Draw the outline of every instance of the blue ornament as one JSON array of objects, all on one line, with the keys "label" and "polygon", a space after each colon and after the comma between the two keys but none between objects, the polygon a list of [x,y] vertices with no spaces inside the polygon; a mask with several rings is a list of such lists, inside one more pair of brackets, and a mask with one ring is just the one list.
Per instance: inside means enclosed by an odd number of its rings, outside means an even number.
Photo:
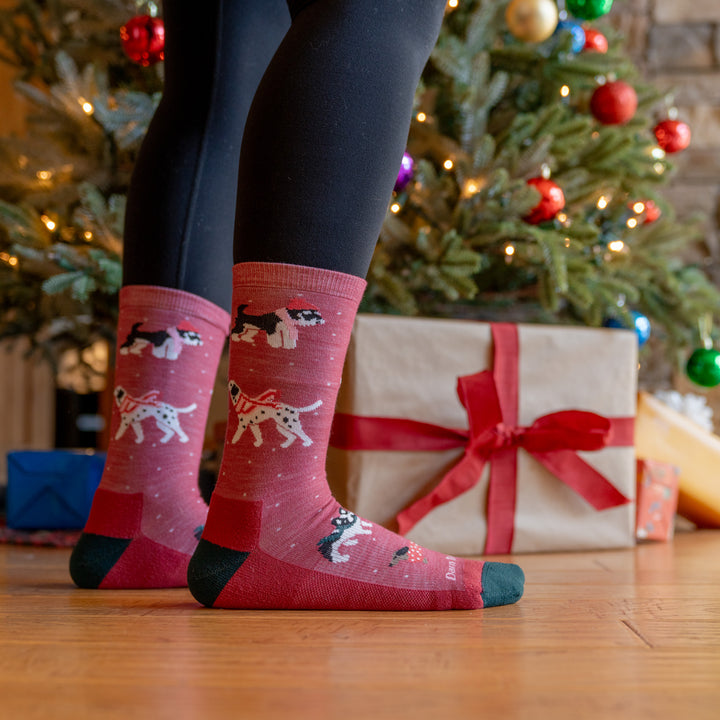
[{"label": "blue ornament", "polygon": [[[633,326],[637,336],[640,348],[647,342],[651,334],[651,325],[649,319],[641,313],[636,311],[631,311],[631,315],[633,322]],[[607,328],[628,329],[627,325],[620,319],[616,317],[610,317],[602,325]]]},{"label": "blue ornament", "polygon": [[572,36],[572,50],[575,54],[582,52],[585,46],[586,38],[585,30],[583,28],[579,23],[568,20],[561,20],[558,24],[554,34],[557,35],[565,31],[570,32]]}]

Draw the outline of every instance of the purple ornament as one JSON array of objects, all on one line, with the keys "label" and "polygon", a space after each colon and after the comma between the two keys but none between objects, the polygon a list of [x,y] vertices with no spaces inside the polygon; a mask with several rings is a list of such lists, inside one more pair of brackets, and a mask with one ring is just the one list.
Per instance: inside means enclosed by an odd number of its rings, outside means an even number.
[{"label": "purple ornament", "polygon": [[403,155],[400,167],[394,189],[395,192],[400,192],[407,186],[413,177],[414,167],[414,160],[406,151]]}]

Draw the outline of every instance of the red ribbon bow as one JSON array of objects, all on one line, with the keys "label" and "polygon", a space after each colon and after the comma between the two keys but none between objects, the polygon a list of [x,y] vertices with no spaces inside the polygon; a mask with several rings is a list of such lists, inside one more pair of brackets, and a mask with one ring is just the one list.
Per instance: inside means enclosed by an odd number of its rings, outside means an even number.
[{"label": "red ribbon bow", "polygon": [[399,530],[404,534],[436,507],[456,498],[478,483],[486,463],[491,460],[487,507],[487,534],[485,552],[491,554],[511,552],[515,513],[517,449],[521,447],[599,511],[631,502],[601,474],[577,455],[577,450],[595,451],[608,446],[633,445],[633,418],[606,418],[591,412],[569,410],[552,413],[538,418],[528,427],[517,426],[518,373],[518,339],[516,325],[494,324],[492,329],[495,346],[494,370],[458,378],[458,395],[468,414],[469,430],[457,430],[404,419],[359,417],[345,414],[336,415],[331,442],[334,446],[349,449],[439,450],[465,446],[464,455],[431,492],[398,514]]}]

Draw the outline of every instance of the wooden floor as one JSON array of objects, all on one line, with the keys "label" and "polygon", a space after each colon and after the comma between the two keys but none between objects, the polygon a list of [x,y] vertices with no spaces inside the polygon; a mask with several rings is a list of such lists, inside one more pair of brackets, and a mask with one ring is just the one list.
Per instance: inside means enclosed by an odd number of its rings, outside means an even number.
[{"label": "wooden floor", "polygon": [[15,720],[93,719],[274,718],[352,720],[489,718],[641,720],[671,718],[720,719],[720,530],[682,534],[671,544],[652,544],[621,552],[528,556],[519,559],[527,575],[526,595],[517,605],[474,612],[416,613],[258,612],[201,610],[186,591],[82,591],[71,587],[66,572],[68,551],[0,546],[0,719]]}]

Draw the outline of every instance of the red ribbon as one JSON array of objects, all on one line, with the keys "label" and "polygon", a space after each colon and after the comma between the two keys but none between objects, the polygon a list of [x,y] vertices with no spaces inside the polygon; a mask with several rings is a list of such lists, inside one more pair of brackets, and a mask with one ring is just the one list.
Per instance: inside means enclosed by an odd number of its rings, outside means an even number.
[{"label": "red ribbon", "polygon": [[517,326],[510,324],[493,324],[494,354],[494,369],[459,378],[457,392],[469,418],[469,430],[452,429],[412,420],[336,414],[330,443],[335,447],[352,450],[442,450],[465,447],[464,455],[431,492],[397,515],[400,532],[404,535],[421,519],[436,507],[455,498],[479,483],[485,464],[491,460],[487,505],[487,534],[485,552],[489,554],[503,554],[511,551],[515,516],[517,450],[520,446],[599,511],[631,502],[601,474],[577,455],[577,450],[594,451],[611,446],[629,446],[633,444],[634,418],[606,418],[594,413],[576,410],[556,412],[537,418],[530,427],[518,426],[518,364],[519,352]]}]

